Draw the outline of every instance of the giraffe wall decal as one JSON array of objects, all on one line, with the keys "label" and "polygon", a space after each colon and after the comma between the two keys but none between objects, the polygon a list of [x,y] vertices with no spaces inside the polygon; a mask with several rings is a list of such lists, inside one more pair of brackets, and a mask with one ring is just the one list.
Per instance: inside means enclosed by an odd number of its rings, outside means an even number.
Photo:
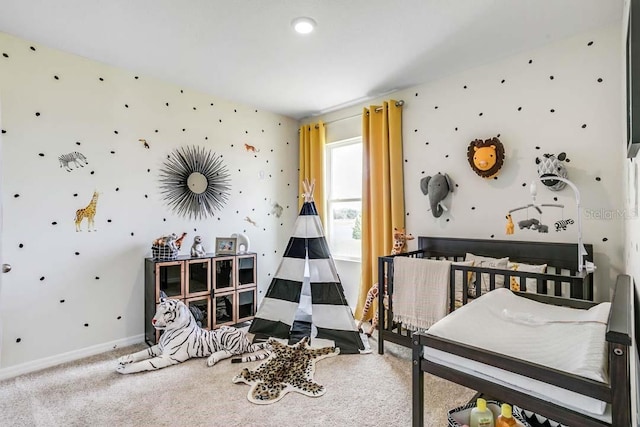
[{"label": "giraffe wall decal", "polygon": [[96,213],[96,207],[99,194],[97,191],[94,191],[92,198],[87,207],[83,208],[77,210],[75,220],[76,232],[81,231],[81,223],[84,218],[87,218],[87,227],[89,232],[93,230],[96,231],[94,223],[94,217]]}]

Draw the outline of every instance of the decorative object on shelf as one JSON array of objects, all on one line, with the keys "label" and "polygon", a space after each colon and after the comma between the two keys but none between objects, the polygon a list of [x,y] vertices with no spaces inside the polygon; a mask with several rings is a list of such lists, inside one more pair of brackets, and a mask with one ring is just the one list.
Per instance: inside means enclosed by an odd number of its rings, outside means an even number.
[{"label": "decorative object on shelf", "polygon": [[468,161],[473,171],[478,175],[484,178],[491,178],[497,175],[504,163],[505,157],[505,153],[504,146],[497,137],[485,140],[477,139],[469,144],[467,152]]},{"label": "decorative object on shelf", "polygon": [[232,254],[236,254],[237,239],[232,237],[226,237],[222,238],[218,237],[216,240],[215,251],[216,255]]},{"label": "decorative object on shelf", "polygon": [[420,186],[423,194],[428,195],[432,213],[434,217],[439,218],[443,213],[443,212],[448,210],[442,202],[450,192],[453,192],[453,185],[448,175],[439,172],[432,177],[428,176],[421,179]]},{"label": "decorative object on shelf", "polygon": [[154,260],[174,260],[178,257],[179,249],[176,243],[177,239],[177,235],[174,233],[168,235],[159,237],[153,240],[152,245],[152,254]]},{"label": "decorative object on shelf", "polygon": [[94,219],[96,212],[97,203],[99,195],[98,191],[94,191],[91,199],[89,203],[85,208],[79,209],[76,211],[75,222],[76,232],[82,231],[81,228],[81,223],[84,218],[88,219],[87,220],[87,230],[90,232],[96,230],[95,226]]},{"label": "decorative object on shelf", "polygon": [[[542,183],[549,189],[553,191],[558,191],[563,189],[567,185],[565,181],[554,179],[557,177],[568,179],[568,173],[564,163],[562,163],[571,161],[566,156],[566,152],[562,152],[557,155],[551,154],[543,154],[542,158],[536,157],[535,161],[537,166],[537,173],[540,178]],[[546,178],[543,181],[542,178]]]},{"label": "decorative object on shelf", "polygon": [[315,382],[313,378],[316,363],[324,358],[336,356],[340,353],[340,349],[335,347],[309,348],[307,342],[309,337],[304,337],[295,345],[286,345],[272,339],[270,340],[271,354],[267,360],[254,370],[244,369],[231,380],[235,383],[244,383],[251,386],[246,398],[251,402],[257,404],[270,404],[279,401],[289,392],[294,391],[310,397],[319,397],[326,393],[325,387]]},{"label": "decorative object on shelf", "polygon": [[64,167],[66,171],[71,172],[73,168],[72,169],[71,164],[77,168],[80,167],[84,167],[88,162],[85,156],[79,152],[75,151],[70,153],[59,155],[58,159],[60,163],[60,168]]},{"label": "decorative object on shelf", "polygon": [[234,233],[231,236],[232,238],[236,238],[237,242],[237,253],[240,254],[244,254],[250,251],[250,242],[249,238],[246,234],[242,233]]},{"label": "decorative object on shelf", "polygon": [[163,198],[174,212],[190,219],[203,219],[214,215],[215,211],[221,209],[228,200],[230,188],[230,175],[222,161],[222,157],[204,148],[195,146],[179,147],[170,154],[160,170],[160,190]]},{"label": "decorative object on shelf", "polygon": [[191,247],[190,253],[192,257],[202,257],[206,256],[206,251],[203,246],[202,243],[202,237],[198,235],[194,237],[194,239],[193,243]]},{"label": "decorative object on shelf", "polygon": [[176,249],[180,249],[183,241],[187,234],[186,232],[183,232],[180,237],[178,237],[175,241],[175,246],[178,248]]},{"label": "decorative object on shelf", "polygon": [[514,231],[515,227],[513,222],[512,217],[510,213],[508,213],[505,217],[507,220],[506,229],[505,233],[508,235],[510,235],[514,234]]},{"label": "decorative object on shelf", "polygon": [[160,337],[159,344],[139,352],[120,357],[116,371],[123,374],[155,370],[183,362],[193,357],[208,357],[207,365],[212,366],[221,360],[237,355],[259,351],[265,347],[265,343],[255,344],[251,343],[244,332],[236,328],[225,326],[212,330],[204,330],[197,325],[192,313],[184,302],[174,299],[161,299],[152,322],[155,329],[165,331]]}]

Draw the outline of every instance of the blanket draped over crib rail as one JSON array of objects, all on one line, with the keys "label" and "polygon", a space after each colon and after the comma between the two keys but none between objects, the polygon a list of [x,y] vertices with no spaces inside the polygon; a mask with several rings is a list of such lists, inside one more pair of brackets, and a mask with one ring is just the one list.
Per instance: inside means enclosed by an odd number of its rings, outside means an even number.
[{"label": "blanket draped over crib rail", "polygon": [[405,257],[396,257],[394,260],[393,321],[401,323],[408,329],[426,329],[439,320],[446,316],[447,312],[449,282],[451,262],[444,260],[435,260]]}]

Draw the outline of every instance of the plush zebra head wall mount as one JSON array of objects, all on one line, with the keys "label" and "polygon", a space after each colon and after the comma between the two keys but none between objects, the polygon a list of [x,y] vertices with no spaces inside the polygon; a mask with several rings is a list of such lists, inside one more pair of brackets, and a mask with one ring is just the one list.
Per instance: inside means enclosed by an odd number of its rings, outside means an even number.
[{"label": "plush zebra head wall mount", "polygon": [[[566,156],[566,152],[562,152],[557,155],[551,154],[544,154],[542,158],[536,157],[537,171],[539,178],[552,178],[557,176],[563,178],[568,179],[568,173],[564,163],[570,161]],[[555,179],[545,179],[540,181],[548,188],[553,191],[558,191],[563,189],[566,185],[566,183]]]}]

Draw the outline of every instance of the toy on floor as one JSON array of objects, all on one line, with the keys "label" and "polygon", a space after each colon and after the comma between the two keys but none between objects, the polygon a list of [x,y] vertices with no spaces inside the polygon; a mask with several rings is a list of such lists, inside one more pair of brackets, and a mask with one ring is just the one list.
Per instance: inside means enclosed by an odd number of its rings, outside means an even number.
[{"label": "toy on floor", "polygon": [[191,247],[190,253],[192,257],[202,257],[206,256],[206,251],[203,246],[202,243],[202,237],[198,235],[194,237],[194,241]]},{"label": "toy on floor", "polygon": [[515,226],[513,222],[511,214],[507,214],[506,217],[507,221],[506,228],[506,233],[507,235],[511,235],[514,234],[514,230]]},{"label": "toy on floor", "polygon": [[200,328],[186,304],[181,301],[173,299],[161,299],[152,321],[153,327],[164,332],[160,335],[159,343],[143,351],[120,357],[116,369],[119,373],[126,374],[159,369],[185,361],[193,357],[208,357],[206,365],[211,366],[220,361],[235,355],[257,351],[266,347],[265,343],[251,344],[244,332],[238,329],[226,326],[213,330],[207,330]]},{"label": "toy on floor", "polygon": [[[406,235],[404,228],[394,228],[393,236],[394,240],[393,247],[391,251],[391,255],[395,255],[406,252],[406,241],[415,239],[411,234]],[[361,319],[357,325],[358,330],[361,330],[362,324],[368,316],[373,302],[377,300],[379,292],[379,287],[377,282],[369,290],[365,302]],[[375,311],[373,317],[370,329],[365,334],[370,337],[375,329],[377,328],[379,320],[378,311]],[[385,282],[384,293],[385,291],[384,303],[386,309],[388,306],[388,298],[386,284]]]}]

